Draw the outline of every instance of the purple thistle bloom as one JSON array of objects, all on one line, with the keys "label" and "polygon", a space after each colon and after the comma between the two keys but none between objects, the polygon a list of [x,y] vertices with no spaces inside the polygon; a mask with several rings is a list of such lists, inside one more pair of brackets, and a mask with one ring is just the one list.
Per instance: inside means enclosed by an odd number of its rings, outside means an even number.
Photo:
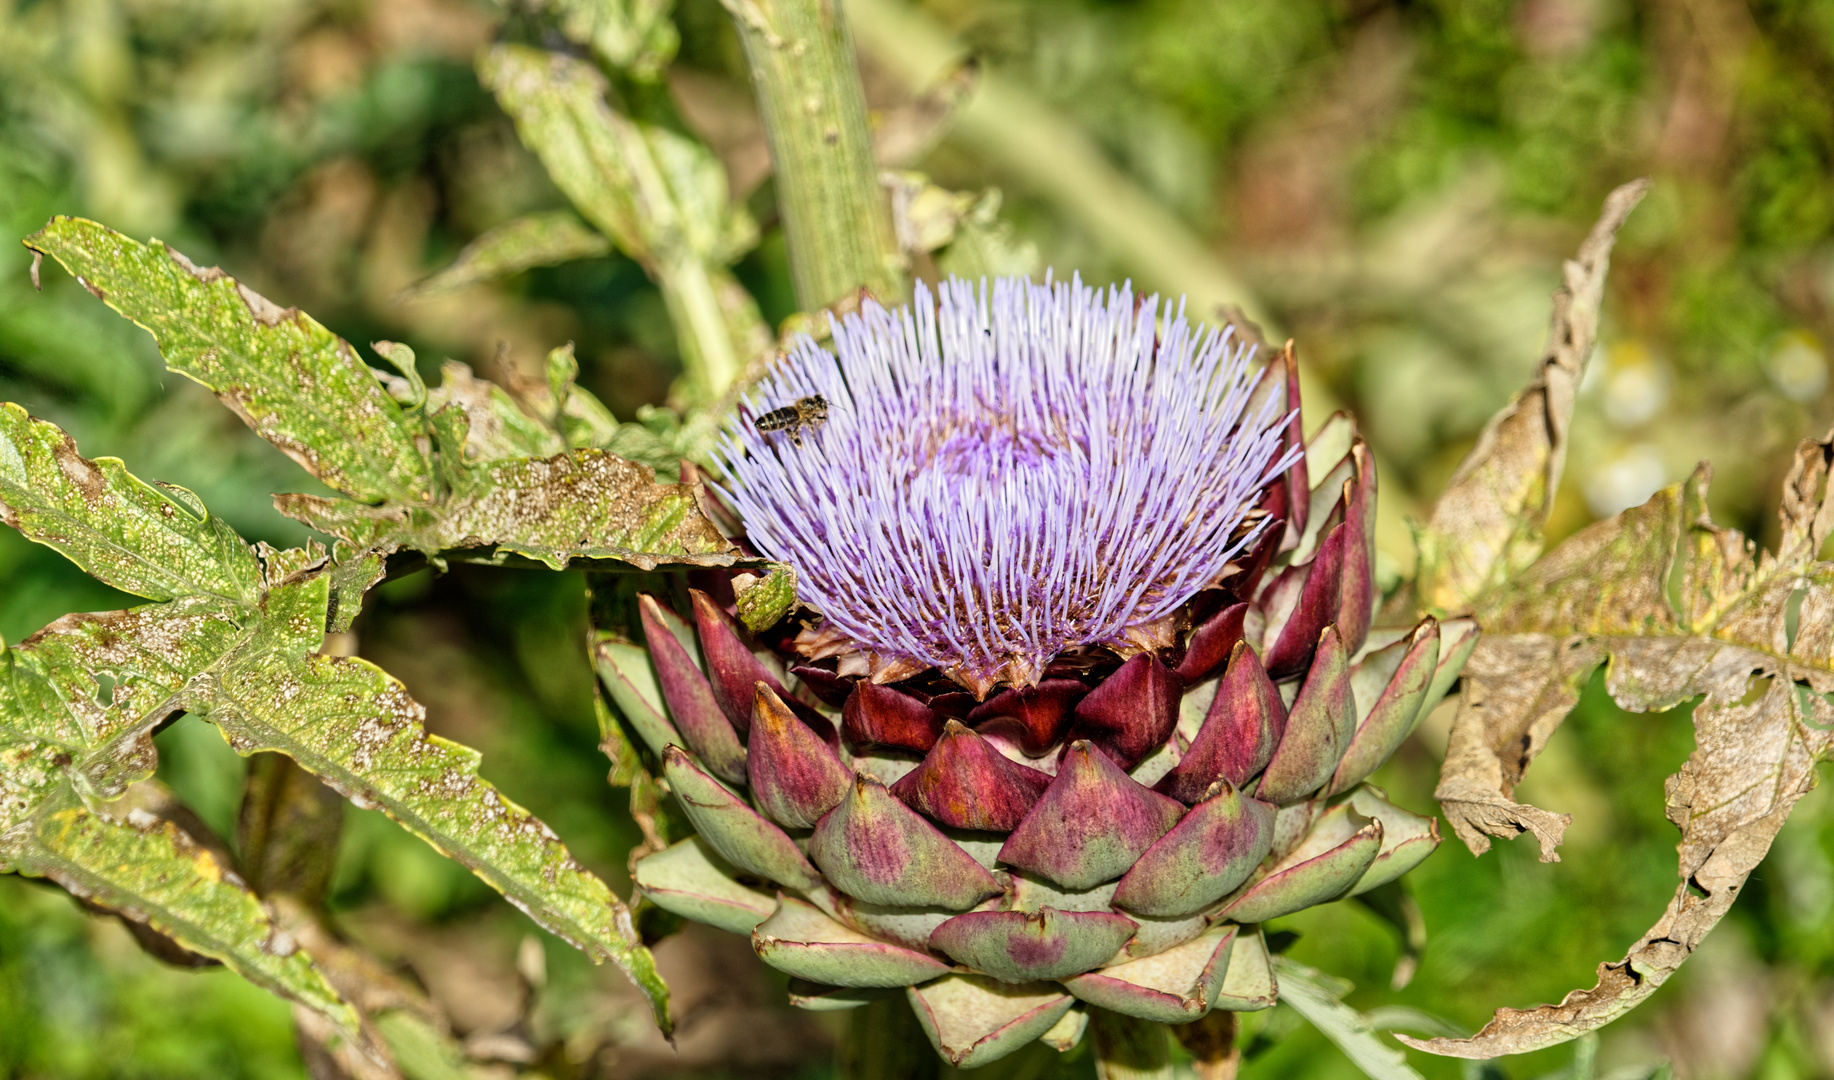
[{"label": "purple thistle bloom", "polygon": [[[733,501],[757,550],[796,569],[799,598],[825,616],[825,630],[875,658],[912,671],[934,666],[982,695],[996,682],[1035,684],[1050,659],[1077,645],[1126,646],[1129,631],[1162,620],[1216,579],[1262,528],[1252,516],[1264,489],[1292,460],[1280,455],[1284,395],[1267,395],[1250,416],[1258,372],[1230,329],[1195,328],[1153,297],[1138,303],[1130,290],[999,278],[990,288],[954,279],[941,286],[940,305],[920,283],[915,304],[892,313],[869,301],[834,328],[839,359],[805,337],[752,392],[721,449]],[[759,432],[750,419],[818,393],[829,401],[829,420],[813,430]]]}]

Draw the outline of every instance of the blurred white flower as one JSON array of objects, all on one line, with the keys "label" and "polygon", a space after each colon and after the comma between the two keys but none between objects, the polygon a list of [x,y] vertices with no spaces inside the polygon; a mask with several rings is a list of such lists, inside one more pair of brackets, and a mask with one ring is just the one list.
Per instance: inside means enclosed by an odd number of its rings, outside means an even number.
[{"label": "blurred white flower", "polygon": [[1670,380],[1666,364],[1641,341],[1629,340],[1612,345],[1604,358],[1603,407],[1608,418],[1619,426],[1634,427],[1654,418],[1667,401]]},{"label": "blurred white flower", "polygon": [[1650,443],[1637,443],[1597,466],[1585,480],[1584,487],[1588,506],[1596,517],[1605,518],[1644,502],[1668,481],[1668,470],[1658,450]]},{"label": "blurred white flower", "polygon": [[1773,382],[1784,395],[1796,401],[1805,402],[1819,398],[1826,387],[1828,379],[1827,358],[1819,340],[1813,333],[1803,329],[1795,329],[1779,335],[1765,366]]}]

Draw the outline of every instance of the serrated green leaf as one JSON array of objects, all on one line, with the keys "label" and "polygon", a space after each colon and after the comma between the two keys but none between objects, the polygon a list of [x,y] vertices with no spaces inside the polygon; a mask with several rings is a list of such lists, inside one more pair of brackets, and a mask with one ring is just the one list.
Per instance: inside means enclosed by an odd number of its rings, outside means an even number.
[{"label": "serrated green leaf", "polygon": [[92,221],[60,216],[25,241],[28,248],[53,257],[98,297],[153,335],[169,368],[210,388],[257,432],[332,487],[362,501],[425,502],[433,497],[431,464],[416,440],[419,425],[403,411],[349,344],[295,308],[282,309],[215,268],[200,268],[158,241],[144,245]]},{"label": "serrated green leaf", "polygon": [[694,484],[657,484],[653,469],[597,450],[585,449],[544,459],[509,459],[465,475],[468,488],[437,509],[370,508],[350,501],[295,494],[276,496],[276,506],[283,514],[364,547],[391,545],[436,555],[480,548],[526,556],[559,570],[574,558],[621,561],[649,570],[659,564],[731,565],[737,557],[728,541],[700,511]]},{"label": "serrated green leaf", "polygon": [[574,212],[564,210],[528,215],[489,229],[463,248],[451,264],[399,295],[398,301],[416,300],[476,284],[496,280],[527,270],[611,253],[612,243],[602,234],[586,226]]},{"label": "serrated green leaf", "polygon": [[[156,762],[150,740],[151,728],[171,713],[186,706],[198,683],[252,636],[237,610],[209,599],[193,599],[102,614],[75,614],[62,618],[0,656],[0,762],[8,758],[7,741],[39,746],[38,769],[50,766],[68,773],[89,796],[102,799],[117,797],[129,784],[149,776]],[[21,806],[0,817],[0,828],[32,811],[34,806]]]},{"label": "serrated green leaf", "polygon": [[66,615],[11,649],[0,645],[0,833],[21,824],[68,779],[91,798],[111,799],[155,768],[150,729],[183,705],[194,681],[248,639],[261,568],[253,551],[225,525],[210,517],[187,491],[181,503],[141,482],[114,460],[87,461],[63,431],[8,405],[0,409],[0,466],[8,515],[21,528],[121,583],[133,583],[146,593],[173,592],[180,598],[118,612]]},{"label": "serrated green leaf", "polygon": [[397,681],[365,660],[316,654],[330,589],[323,575],[278,585],[267,594],[263,639],[216,680],[216,694],[194,707],[218,727],[240,754],[269,749],[283,753],[363,807],[377,808],[473,872],[545,927],[596,959],[615,962],[649,996],[658,1024],[668,1031],[667,992],[622,903],[603,882],[578,863],[548,827],[478,776],[478,753],[425,732],[424,711]]},{"label": "serrated green leaf", "polygon": [[[487,561],[520,554],[559,569],[575,558],[623,561],[647,568],[663,562],[728,565],[734,560],[732,545],[700,511],[696,484],[657,483],[654,468],[588,446],[568,452],[570,440],[612,438],[620,431],[634,430],[646,450],[656,441],[640,428],[619,427],[598,401],[572,384],[571,346],[553,352],[550,385],[527,387],[527,406],[457,362],[444,365],[442,383],[426,393],[424,410],[437,454],[440,494],[433,503],[372,505],[357,500],[293,494],[275,496],[275,506],[284,514],[345,541],[350,552],[384,553],[405,547],[434,558],[481,548]],[[530,412],[545,407],[557,414],[545,420]],[[566,394],[560,409],[552,409],[557,391]]]},{"label": "serrated green leaf", "polygon": [[137,808],[118,821],[86,807],[70,786],[64,786],[55,801],[29,823],[0,833],[0,859],[25,875],[52,879],[71,893],[152,927],[193,951],[218,960],[253,983],[317,1011],[354,1037],[361,1030],[356,1013],[334,990],[304,951],[275,923],[269,910],[217,857],[170,822]]},{"label": "serrated green leaf", "polygon": [[[104,797],[149,774],[155,762],[148,733],[156,718],[182,706],[215,723],[238,752],[281,751],[361,805],[379,807],[448,856],[458,859],[543,925],[595,957],[616,961],[655,1001],[659,1021],[666,1024],[666,992],[621,903],[600,880],[578,865],[548,828],[478,777],[476,751],[425,734],[424,713],[397,682],[365,661],[318,655],[333,576],[322,572],[281,584],[266,594],[262,622],[252,631],[198,601],[95,616],[71,616],[0,657],[0,831],[28,830],[47,813],[45,805],[70,780]],[[110,705],[96,700],[95,672],[118,672]]]},{"label": "serrated green leaf", "polygon": [[31,418],[20,405],[0,404],[0,519],[30,539],[58,550],[92,576],[122,590],[157,601],[204,594],[239,603],[253,603],[260,571],[251,549],[225,523],[207,513],[191,493],[175,487],[156,488],[133,477],[118,458],[82,458],[70,437],[55,425]]},{"label": "serrated green leaf", "polygon": [[625,560],[646,569],[668,560],[656,556],[725,555],[731,546],[701,513],[692,485],[657,484],[652,469],[598,451],[584,450],[546,460],[507,462],[492,468],[479,493],[446,519],[442,530],[455,548],[462,537],[494,537],[500,548],[537,558],[558,570],[571,557]]},{"label": "serrated green leaf", "polygon": [[[651,999],[660,1025],[667,1029],[667,994],[623,904],[572,856],[547,827],[479,778],[477,752],[426,734],[423,711],[399,683],[364,661],[317,654],[329,626],[341,621],[331,605],[354,608],[382,570],[374,551],[343,552],[345,560],[331,564],[319,547],[278,551],[261,544],[259,604],[240,605],[204,595],[102,615],[68,615],[0,657],[0,867],[52,875],[108,907],[134,903],[143,890],[132,875],[159,864],[147,847],[116,849],[135,837],[96,823],[94,808],[151,772],[157,761],[149,734],[159,719],[182,707],[212,721],[239,752],[280,751],[360,805],[377,807],[477,874],[542,924],[597,958],[616,961]],[[207,936],[194,943],[202,898],[226,904],[218,894],[181,893],[154,925],[196,951],[216,956],[235,944]],[[257,982],[278,978],[252,958],[240,958]],[[94,866],[82,861],[91,850],[115,853]],[[152,884],[181,885],[175,870]],[[145,922],[141,908],[121,908]]]}]

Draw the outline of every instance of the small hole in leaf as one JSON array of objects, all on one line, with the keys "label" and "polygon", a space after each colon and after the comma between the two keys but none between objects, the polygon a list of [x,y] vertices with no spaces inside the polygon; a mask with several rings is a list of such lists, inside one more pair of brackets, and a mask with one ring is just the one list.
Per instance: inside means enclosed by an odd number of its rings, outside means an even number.
[{"label": "small hole in leaf", "polygon": [[1786,604],[1785,619],[1787,650],[1792,652],[1798,637],[1801,607],[1807,592],[1807,588],[1797,588],[1791,594]]},{"label": "small hole in leaf", "polygon": [[1754,669],[1747,677],[1747,686],[1744,694],[1737,703],[1740,707],[1749,706],[1757,703],[1770,689],[1770,674],[1760,669]]},{"label": "small hole in leaf", "polygon": [[95,698],[96,703],[104,707],[112,707],[114,703],[114,696],[117,683],[115,677],[109,672],[100,672],[93,676],[97,688]]}]

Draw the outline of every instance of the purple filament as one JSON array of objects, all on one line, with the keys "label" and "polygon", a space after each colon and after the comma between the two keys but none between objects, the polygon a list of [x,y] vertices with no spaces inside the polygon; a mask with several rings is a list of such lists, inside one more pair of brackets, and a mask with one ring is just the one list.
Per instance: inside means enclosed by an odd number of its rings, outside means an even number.
[{"label": "purple filament", "polygon": [[[719,451],[732,499],[757,550],[796,569],[799,597],[865,651],[981,677],[1034,682],[1050,659],[1071,646],[1120,643],[1126,629],[1165,617],[1214,580],[1256,535],[1242,527],[1265,487],[1291,462],[1280,454],[1284,395],[1257,395],[1251,348],[1226,329],[1194,328],[1155,296],[1137,303],[1131,289],[998,278],[990,287],[953,279],[940,286],[940,303],[919,283],[914,304],[891,312],[869,301],[834,329],[838,358],[804,337],[749,394]],[[749,418],[815,393],[827,396],[830,419],[795,446],[785,432],[759,433]]]}]

